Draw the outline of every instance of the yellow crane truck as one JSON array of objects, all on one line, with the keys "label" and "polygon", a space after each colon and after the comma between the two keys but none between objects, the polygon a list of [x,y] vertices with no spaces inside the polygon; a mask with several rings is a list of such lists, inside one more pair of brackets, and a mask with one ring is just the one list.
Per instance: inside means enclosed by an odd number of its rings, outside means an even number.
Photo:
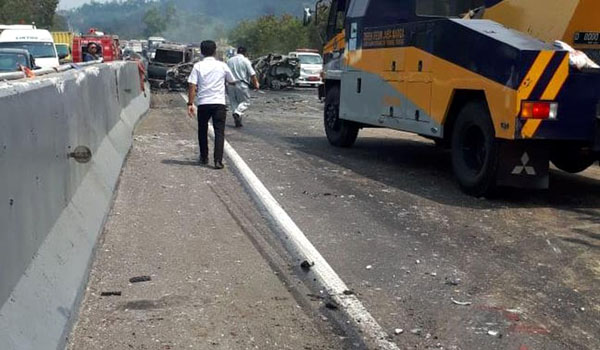
[{"label": "yellow crane truck", "polygon": [[[584,171],[600,158],[600,69],[571,67],[569,52],[554,45],[554,40],[561,40],[587,52],[592,59],[600,59],[600,0],[331,0],[329,7],[324,54],[324,124],[327,137],[331,144],[342,147],[352,147],[361,128],[382,127],[415,133],[450,147],[454,173],[463,191],[474,196],[489,195],[500,185],[526,188],[548,188],[550,161],[559,169],[572,173]],[[305,23],[310,22],[311,10],[305,11]],[[317,11],[322,8],[322,0],[317,3]]]}]

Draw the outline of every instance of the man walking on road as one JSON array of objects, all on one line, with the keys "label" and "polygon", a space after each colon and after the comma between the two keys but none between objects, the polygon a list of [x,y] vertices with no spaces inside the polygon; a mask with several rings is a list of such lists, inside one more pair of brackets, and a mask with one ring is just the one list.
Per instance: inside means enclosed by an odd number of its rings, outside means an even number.
[{"label": "man walking on road", "polygon": [[250,61],[245,56],[247,52],[246,47],[239,47],[235,56],[228,60],[227,64],[238,82],[234,85],[228,86],[228,94],[233,112],[233,115],[236,127],[242,127],[242,118],[245,111],[249,108],[250,102],[250,96],[249,89],[251,85],[258,90],[260,86],[254,70]]},{"label": "man walking on road", "polygon": [[225,137],[226,107],[226,100],[225,91],[226,83],[235,83],[236,81],[230,69],[226,64],[215,59],[214,55],[217,47],[215,41],[203,41],[201,44],[201,53],[205,58],[201,61],[195,64],[191,73],[188,79],[189,86],[188,93],[188,114],[192,119],[195,114],[194,104],[197,106],[198,130],[198,135],[200,150],[200,162],[203,164],[208,164],[208,156],[209,152],[208,143],[208,121],[212,118],[215,134],[214,165],[215,169],[223,169],[223,157]]}]

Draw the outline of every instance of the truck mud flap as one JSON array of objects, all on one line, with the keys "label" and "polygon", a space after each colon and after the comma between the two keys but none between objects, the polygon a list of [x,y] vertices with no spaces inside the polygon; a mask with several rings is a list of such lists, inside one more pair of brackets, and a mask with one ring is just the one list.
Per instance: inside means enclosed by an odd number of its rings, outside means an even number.
[{"label": "truck mud flap", "polygon": [[545,189],[549,187],[549,151],[547,145],[542,142],[533,143],[525,141],[523,142],[502,142],[500,146],[500,157],[497,176],[497,186],[507,186],[520,188]]}]

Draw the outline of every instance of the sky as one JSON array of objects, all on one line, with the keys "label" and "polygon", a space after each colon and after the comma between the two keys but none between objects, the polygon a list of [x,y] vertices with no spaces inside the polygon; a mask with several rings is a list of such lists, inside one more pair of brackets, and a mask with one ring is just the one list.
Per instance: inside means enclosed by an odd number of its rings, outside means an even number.
[{"label": "sky", "polygon": [[[59,9],[69,9],[83,5],[83,4],[91,2],[91,0],[60,0],[59,5]],[[95,0],[101,2],[105,1],[107,0]]]}]

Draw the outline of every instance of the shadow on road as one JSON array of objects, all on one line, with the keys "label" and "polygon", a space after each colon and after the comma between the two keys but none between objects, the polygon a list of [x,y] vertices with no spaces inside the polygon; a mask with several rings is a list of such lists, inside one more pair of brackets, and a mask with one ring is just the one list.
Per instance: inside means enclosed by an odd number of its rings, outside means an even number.
[{"label": "shadow on road", "polygon": [[170,159],[166,159],[161,161],[162,164],[170,165],[191,166],[203,167],[207,167],[207,165],[202,164],[197,160],[182,160]]},{"label": "shadow on road", "polygon": [[[600,180],[580,175],[572,175],[557,171],[551,172],[551,185],[549,190],[527,190],[511,188],[503,188],[497,198],[490,200],[483,200],[467,196],[461,192],[454,178],[449,151],[436,147],[431,142],[414,140],[364,137],[359,139],[354,147],[350,149],[333,148],[324,137],[299,137],[284,138],[295,150],[333,163],[373,180],[394,188],[447,205],[483,209],[491,209],[509,206],[514,207],[532,208],[549,206],[569,210],[600,207]],[[585,213],[588,219],[600,223],[600,213],[589,211]]]}]

